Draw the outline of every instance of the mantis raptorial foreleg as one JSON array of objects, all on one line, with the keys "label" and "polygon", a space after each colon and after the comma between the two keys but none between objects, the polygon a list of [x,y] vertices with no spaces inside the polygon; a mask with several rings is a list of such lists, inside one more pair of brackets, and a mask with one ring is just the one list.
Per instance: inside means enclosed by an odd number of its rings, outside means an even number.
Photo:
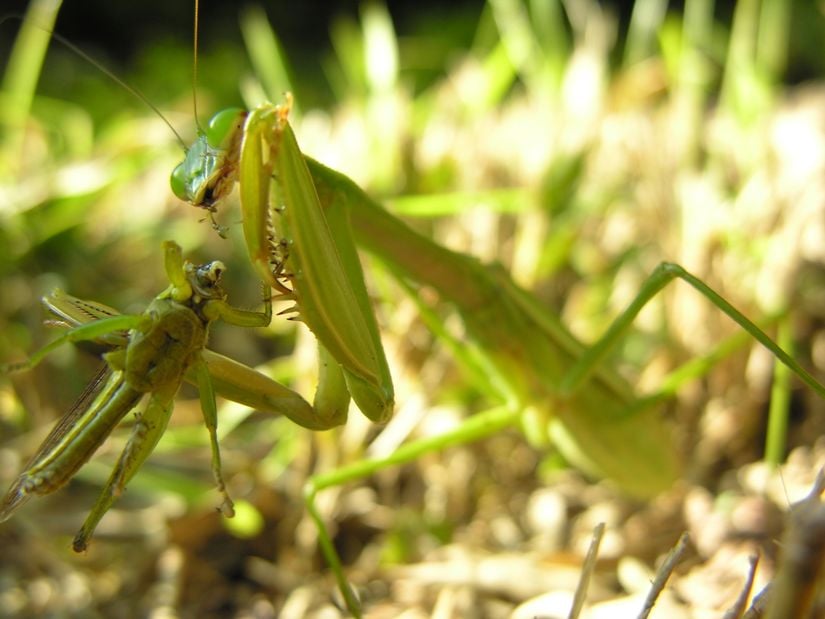
[{"label": "mantis raptorial foreleg", "polygon": [[197,266],[182,260],[180,247],[170,241],[165,244],[165,264],[170,286],[153,301],[142,315],[121,315],[109,307],[55,291],[43,301],[57,319],[57,323],[71,328],[34,354],[25,362],[2,367],[6,372],[33,368],[49,353],[65,343],[93,340],[111,350],[105,355],[106,365],[56,426],[0,503],[0,521],[9,518],[30,496],[48,494],[64,486],[146,393],[150,399],[133,427],[130,438],[100,496],[75,539],[74,549],[84,549],[96,526],[157,444],[171,416],[174,397],[183,379],[198,386],[202,409],[212,449],[212,468],[217,487],[224,497],[222,511],[230,517],[234,510],[223,481],[217,434],[215,392],[274,414],[284,414],[299,423],[319,429],[325,429],[312,414],[312,408],[300,396],[250,368],[205,349],[210,324],[217,320],[243,327],[263,327],[271,321],[271,305],[267,294],[262,313],[234,308],[227,303],[220,282],[224,267],[219,261]]},{"label": "mantis raptorial foreleg", "polygon": [[265,104],[248,113],[238,110],[227,110],[217,113],[172,175],[172,188],[178,196],[196,205],[211,209],[230,189],[235,179],[239,182],[245,236],[250,259],[260,278],[283,298],[294,302],[294,308],[319,341],[321,368],[315,414],[331,423],[344,423],[349,392],[363,413],[373,421],[384,423],[392,413],[394,401],[392,382],[367,294],[357,253],[345,219],[336,230],[327,221],[305,162],[287,120],[289,98],[283,106]]}]

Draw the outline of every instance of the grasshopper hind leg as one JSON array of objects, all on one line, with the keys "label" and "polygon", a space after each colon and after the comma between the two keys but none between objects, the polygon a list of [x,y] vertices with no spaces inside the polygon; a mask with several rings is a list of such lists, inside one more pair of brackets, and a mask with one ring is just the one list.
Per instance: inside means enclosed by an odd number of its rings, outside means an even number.
[{"label": "grasshopper hind leg", "polygon": [[128,441],[117,462],[102,492],[73,541],[72,546],[75,552],[82,552],[86,550],[88,543],[101,519],[125,490],[127,484],[154,449],[164,432],[171,416],[174,393],[170,394],[153,394],[143,414],[136,415],[136,421]]}]

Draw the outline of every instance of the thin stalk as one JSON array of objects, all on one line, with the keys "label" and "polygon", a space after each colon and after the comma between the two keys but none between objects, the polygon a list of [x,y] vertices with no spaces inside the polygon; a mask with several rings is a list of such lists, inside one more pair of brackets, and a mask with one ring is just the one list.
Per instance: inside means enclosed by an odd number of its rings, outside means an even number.
[{"label": "thin stalk", "polygon": [[[787,430],[790,401],[790,388],[791,372],[788,367],[777,361],[775,365],[769,412],[765,452],[765,461],[772,467],[778,467],[785,458]],[[793,356],[793,341],[790,320],[786,315],[778,323],[777,341],[779,346]]]},{"label": "thin stalk", "polygon": [[2,84],[2,91],[6,98],[0,118],[0,124],[6,136],[3,140],[1,158],[7,170],[15,170],[20,160],[19,154],[23,146],[25,124],[29,114],[51,35],[62,0],[33,0],[30,4],[8,61]]}]

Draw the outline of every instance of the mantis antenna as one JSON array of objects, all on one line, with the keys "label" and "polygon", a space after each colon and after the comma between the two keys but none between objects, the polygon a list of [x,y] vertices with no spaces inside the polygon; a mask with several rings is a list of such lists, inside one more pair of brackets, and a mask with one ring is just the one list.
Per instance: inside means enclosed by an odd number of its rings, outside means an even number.
[{"label": "mantis antenna", "polygon": [[195,123],[199,133],[203,132],[202,131],[199,120],[197,98],[198,68],[199,27],[199,0],[195,0],[194,5],[194,24],[193,47],[193,59],[192,82],[193,108]]},{"label": "mantis antenna", "polygon": [[[174,127],[158,108],[141,92],[136,88],[131,86],[72,42],[55,31],[35,23],[31,23],[36,27],[41,29],[46,32],[53,38],[84,60],[88,62],[128,92],[137,98],[152,110],[168,127],[184,150],[188,149],[186,144]],[[18,15],[12,15],[0,20],[0,24],[9,19],[14,19],[23,22],[25,17]]]}]

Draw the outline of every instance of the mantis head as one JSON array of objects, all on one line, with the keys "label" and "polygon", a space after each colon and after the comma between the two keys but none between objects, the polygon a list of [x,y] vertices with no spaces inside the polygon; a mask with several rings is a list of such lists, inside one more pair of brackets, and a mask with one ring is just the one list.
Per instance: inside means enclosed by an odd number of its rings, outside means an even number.
[{"label": "mantis head", "polygon": [[237,108],[228,108],[217,113],[211,118],[205,130],[199,132],[197,140],[186,152],[185,159],[173,170],[170,181],[171,187],[177,197],[194,205],[214,211],[217,203],[229,193],[237,177],[238,159],[247,111]]}]

